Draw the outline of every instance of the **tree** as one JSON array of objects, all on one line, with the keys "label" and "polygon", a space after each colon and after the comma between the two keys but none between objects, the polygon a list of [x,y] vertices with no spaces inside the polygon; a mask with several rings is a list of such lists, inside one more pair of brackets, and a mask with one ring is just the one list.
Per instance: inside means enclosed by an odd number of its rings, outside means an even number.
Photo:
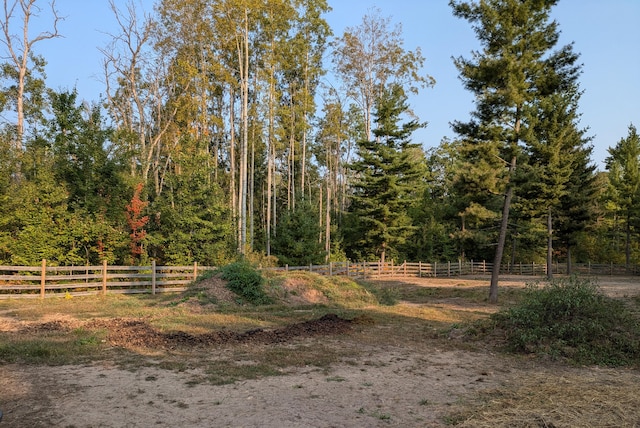
[{"label": "tree", "polygon": [[490,0],[478,2],[450,0],[454,15],[471,23],[482,46],[482,52],[473,52],[471,60],[460,57],[454,60],[466,89],[474,93],[476,100],[476,109],[472,114],[472,120],[466,123],[457,121],[453,125],[454,131],[462,137],[465,144],[477,147],[489,169],[497,172],[490,175],[490,182],[486,185],[479,183],[487,192],[504,194],[499,232],[495,254],[489,295],[490,301],[497,302],[499,272],[508,231],[510,209],[514,193],[516,166],[523,153],[523,147],[533,136],[530,126],[531,113],[535,112],[534,106],[544,98],[560,91],[576,78],[580,66],[575,65],[577,58],[570,44],[554,52],[559,38],[558,24],[550,19],[550,11],[558,0]]},{"label": "tree", "polygon": [[376,105],[375,120],[377,126],[374,132],[375,139],[371,141],[362,141],[358,143],[358,159],[351,167],[357,173],[356,181],[353,185],[353,193],[349,213],[352,219],[352,230],[348,231],[351,238],[347,240],[351,253],[370,257],[378,257],[384,263],[388,252],[398,254],[399,247],[403,245],[414,229],[407,210],[421,198],[424,187],[425,157],[420,145],[410,142],[411,134],[423,125],[414,120],[399,125],[403,115],[408,111],[407,98],[402,88],[395,84],[392,88],[383,92]]},{"label": "tree", "polygon": [[198,152],[179,155],[175,160],[175,164],[171,171],[167,173],[166,190],[150,206],[150,212],[154,213],[149,223],[149,254],[158,259],[181,265],[197,262],[212,265],[221,265],[230,259],[233,252],[233,233],[228,202],[221,188],[210,179],[211,171],[201,167],[209,155],[201,148]]},{"label": "tree", "polygon": [[277,228],[277,232],[273,239],[273,253],[278,259],[281,265],[287,264],[297,266],[303,266],[311,264],[319,264],[325,262],[325,251],[320,238],[320,228],[317,221],[318,211],[317,207],[308,200],[299,200],[297,210],[287,211],[280,217]]},{"label": "tree", "polygon": [[337,73],[346,85],[348,95],[354,99],[364,115],[365,139],[371,140],[372,112],[375,104],[390,84],[399,85],[409,92],[417,93],[419,87],[432,86],[436,81],[428,75],[424,76],[420,74],[424,61],[420,48],[413,51],[407,51],[403,48],[402,29],[399,24],[390,30],[390,18],[381,18],[379,9],[372,9],[363,19],[360,26],[346,29],[344,33],[334,44],[334,62]]},{"label": "tree", "polygon": [[126,207],[126,217],[130,232],[130,247],[131,261],[133,264],[137,260],[141,260],[145,254],[144,243],[147,232],[145,228],[149,220],[149,215],[143,215],[145,208],[149,205],[148,201],[144,201],[140,198],[145,183],[140,182],[136,185],[130,202]]},{"label": "tree", "polygon": [[[543,98],[531,107],[535,111],[530,116],[531,136],[528,140],[526,149],[527,161],[520,170],[519,178],[521,182],[522,194],[528,215],[533,217],[546,218],[547,240],[547,278],[552,279],[552,258],[553,254],[554,220],[571,212],[576,218],[567,219],[562,222],[563,235],[567,240],[572,233],[585,227],[585,222],[590,219],[586,213],[591,204],[588,195],[593,193],[593,167],[589,166],[591,149],[588,144],[591,139],[584,136],[585,131],[578,128],[579,115],[577,112],[580,93],[575,82],[567,82],[566,86],[557,92]],[[578,184],[573,180],[581,180]]]},{"label": "tree", "polygon": [[625,222],[625,262],[628,267],[631,261],[631,236],[636,229],[640,220],[640,138],[635,127],[631,124],[626,138],[622,138],[615,147],[608,148],[610,156],[605,159],[606,168],[609,172],[609,179],[613,192],[613,200],[620,211]]},{"label": "tree", "polygon": [[[332,244],[332,229],[333,219],[337,216],[339,211],[345,204],[339,199],[342,195],[340,191],[342,183],[346,181],[343,154],[345,150],[344,143],[348,139],[346,114],[341,101],[334,92],[330,97],[324,100],[323,117],[319,120],[316,138],[317,143],[314,152],[318,165],[324,174],[324,193],[320,192],[324,195],[324,203],[320,202],[320,215],[321,221],[324,225],[324,237],[326,261],[330,260]],[[324,216],[321,214],[324,209]]]},{"label": "tree", "polygon": [[[36,100],[43,98],[43,79],[37,79],[34,72],[43,73],[45,61],[33,52],[34,45],[44,40],[60,37],[57,26],[61,18],[58,14],[54,0],[49,3],[52,12],[53,30],[43,31],[33,37],[29,37],[29,30],[32,19],[37,17],[40,9],[35,0],[4,0],[4,11],[0,25],[3,35],[0,41],[6,48],[6,52],[2,59],[6,61],[2,66],[2,77],[10,80],[16,85],[3,93],[2,108],[6,105],[8,98],[15,103],[16,115],[16,136],[14,144],[15,149],[19,152],[23,149],[23,138],[25,130],[25,112],[37,112],[43,105]],[[12,23],[17,17],[21,18],[20,35],[12,33]],[[28,89],[34,95],[32,100],[27,98]]]}]

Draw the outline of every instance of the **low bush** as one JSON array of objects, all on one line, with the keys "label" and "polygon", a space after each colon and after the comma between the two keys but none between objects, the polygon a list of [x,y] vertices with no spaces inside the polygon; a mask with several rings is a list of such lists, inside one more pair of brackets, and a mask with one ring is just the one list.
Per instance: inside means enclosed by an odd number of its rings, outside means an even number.
[{"label": "low bush", "polygon": [[543,285],[539,284],[529,285],[521,302],[513,307],[495,314],[490,318],[494,328],[504,331],[508,349],[517,352],[546,354],[554,357],[565,358],[577,364],[592,364],[616,366],[636,364],[640,364],[640,323],[636,315],[622,302],[604,295],[593,280],[574,277],[559,279]]},{"label": "low bush", "polygon": [[236,262],[219,268],[217,272],[221,278],[227,281],[227,287],[241,298],[245,302],[256,305],[272,303],[272,299],[267,295],[264,289],[264,279],[261,274],[250,264],[246,262]]}]

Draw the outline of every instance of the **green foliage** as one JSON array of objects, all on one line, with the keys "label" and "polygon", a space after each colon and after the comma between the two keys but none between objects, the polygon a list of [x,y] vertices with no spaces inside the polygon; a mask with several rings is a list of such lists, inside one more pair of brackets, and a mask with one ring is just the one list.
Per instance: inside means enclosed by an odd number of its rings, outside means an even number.
[{"label": "green foliage", "polygon": [[624,365],[640,363],[640,320],[626,308],[623,302],[607,297],[601,293],[593,280],[570,277],[566,279],[557,279],[545,285],[530,285],[521,302],[514,307],[498,312],[491,317],[495,327],[506,332],[507,347],[513,352],[536,353],[565,358],[578,364]]},{"label": "green foliage", "polygon": [[412,133],[423,125],[414,120],[400,125],[403,115],[408,112],[407,97],[402,88],[396,85],[383,92],[377,102],[375,116],[378,127],[374,131],[375,139],[371,141],[362,141],[358,143],[358,155],[360,159],[351,166],[358,179],[353,185],[352,203],[349,210],[349,230],[345,231],[347,256],[360,256],[369,259],[384,259],[388,256],[396,256],[415,228],[409,215],[410,208],[417,204],[423,193],[426,165],[424,153],[418,145],[410,141]]},{"label": "green foliage", "polygon": [[230,215],[225,195],[220,187],[211,182],[208,171],[201,166],[208,161],[203,154],[189,156],[181,156],[177,161],[181,173],[171,172],[166,177],[167,187],[160,196],[155,199],[151,205],[151,212],[155,213],[149,225],[150,245],[149,253],[172,264],[191,264],[195,262],[205,265],[222,265],[231,258],[231,241],[232,237]]},{"label": "green foliage", "polygon": [[264,279],[261,274],[252,266],[246,262],[236,262],[219,268],[217,271],[221,278],[228,281],[227,286],[230,290],[239,295],[242,300],[255,305],[268,304],[272,303],[272,299],[267,295],[264,289]]},{"label": "green foliage", "polygon": [[[606,167],[609,172],[608,176],[610,187],[608,193],[610,197],[611,209],[615,218],[621,218],[624,223],[625,235],[625,257],[627,265],[631,264],[632,256],[632,238],[637,235],[640,224],[640,138],[635,127],[630,124],[627,137],[620,140],[615,147],[609,148],[609,156],[606,160]],[[618,235],[619,231],[614,231],[614,235]]]},{"label": "green foliage", "polygon": [[300,266],[305,266],[311,264],[322,264],[325,260],[325,255],[324,244],[318,240],[321,232],[318,222],[318,210],[308,201],[299,201],[295,210],[283,213],[278,224],[277,231],[272,240],[272,252],[278,259],[281,265]]}]

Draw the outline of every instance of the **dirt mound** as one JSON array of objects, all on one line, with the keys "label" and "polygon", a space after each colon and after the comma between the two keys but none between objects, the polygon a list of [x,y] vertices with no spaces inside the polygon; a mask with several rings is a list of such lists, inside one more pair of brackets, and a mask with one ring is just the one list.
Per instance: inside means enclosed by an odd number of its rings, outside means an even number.
[{"label": "dirt mound", "polygon": [[358,321],[345,319],[333,314],[327,314],[318,319],[306,321],[275,329],[254,329],[243,332],[221,331],[214,331],[202,334],[191,334],[183,331],[163,332],[156,329],[142,319],[121,318],[93,320],[85,323],[74,321],[63,320],[31,323],[21,326],[18,330],[26,333],[32,333],[58,331],[69,331],[81,326],[90,329],[104,329],[108,331],[107,340],[112,346],[170,350],[171,349],[192,348],[196,347],[201,348],[231,344],[244,344],[248,343],[263,344],[270,344],[283,343],[293,339],[317,336],[343,334],[348,333],[352,327],[352,323]]},{"label": "dirt mound", "polygon": [[112,345],[126,347],[130,346],[157,349],[168,349],[202,347],[216,346],[226,344],[254,343],[267,344],[282,343],[300,337],[308,337],[322,335],[345,334],[351,329],[351,320],[344,319],[332,314],[327,314],[321,318],[290,325],[277,329],[254,329],[244,332],[218,331],[195,335],[180,331],[174,332],[159,332],[142,320],[136,320],[116,319],[107,321],[105,326],[109,331],[108,340]]}]

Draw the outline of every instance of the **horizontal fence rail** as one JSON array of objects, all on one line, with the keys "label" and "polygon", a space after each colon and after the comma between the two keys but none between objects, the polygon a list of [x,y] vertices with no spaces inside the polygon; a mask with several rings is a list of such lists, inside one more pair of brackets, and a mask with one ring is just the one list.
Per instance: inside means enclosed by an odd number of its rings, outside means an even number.
[{"label": "horizontal fence rail", "polygon": [[[400,264],[376,262],[333,262],[327,265],[290,266],[262,268],[262,270],[275,272],[288,271],[307,271],[329,276],[338,275],[360,278],[373,278],[385,276],[442,277],[448,277],[466,275],[478,275],[491,274],[494,264],[483,261],[428,262],[404,262]],[[566,264],[554,263],[552,267],[552,273],[560,275],[574,274],[595,276],[614,275],[640,275],[640,267],[609,264],[572,264],[570,273]],[[508,263],[501,265],[500,274],[535,276],[547,276],[547,264],[525,263]]]},{"label": "horizontal fence rail", "polygon": [[41,267],[7,266],[0,266],[0,299],[19,297],[32,298],[65,295],[88,295],[114,293],[127,294],[175,292],[184,291],[187,285],[196,280],[198,275],[207,270],[214,269],[210,267],[201,267],[196,264],[189,266],[156,266],[154,262],[149,266],[112,266],[105,264],[97,266],[48,266],[43,259]]},{"label": "horizontal fence rail", "polygon": [[[65,295],[128,294],[178,292],[183,291],[204,272],[216,268],[205,266],[200,266],[196,263],[190,266],[157,266],[154,261],[150,266],[109,266],[106,262],[97,266],[49,266],[44,259],[41,266],[0,266],[0,299],[15,298],[39,298]],[[371,279],[386,277],[453,277],[467,275],[489,275],[494,264],[481,261],[432,262],[405,262],[396,265],[393,261],[388,263],[376,262],[333,262],[326,265],[271,267],[260,268],[265,272],[284,272],[305,271],[327,276],[342,276],[354,278]],[[620,275],[640,275],[639,266],[627,266],[608,264],[588,264],[572,264],[570,273],[591,276]],[[546,276],[548,267],[544,264],[526,263],[502,264],[500,274],[531,276]],[[563,275],[568,273],[567,265],[557,263],[552,266],[554,274]]]}]

